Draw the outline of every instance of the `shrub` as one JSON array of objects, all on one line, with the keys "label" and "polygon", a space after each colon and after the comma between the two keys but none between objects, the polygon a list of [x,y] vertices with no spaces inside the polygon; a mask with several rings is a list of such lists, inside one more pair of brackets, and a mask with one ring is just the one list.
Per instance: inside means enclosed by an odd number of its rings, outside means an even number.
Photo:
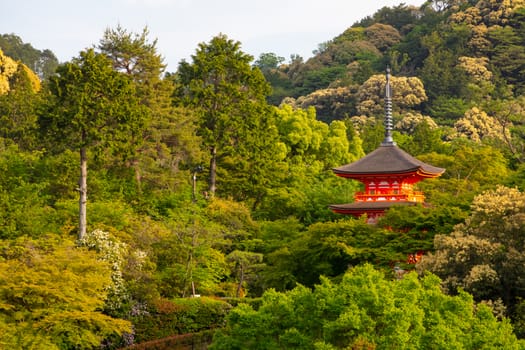
[{"label": "shrub", "polygon": [[149,312],[132,318],[132,322],[135,330],[135,342],[138,343],[155,339],[165,338],[170,336],[189,333],[194,333],[219,327],[223,325],[226,315],[231,308],[229,303],[220,300],[204,297],[199,298],[183,298],[170,300],[166,299],[158,299],[150,308]]}]

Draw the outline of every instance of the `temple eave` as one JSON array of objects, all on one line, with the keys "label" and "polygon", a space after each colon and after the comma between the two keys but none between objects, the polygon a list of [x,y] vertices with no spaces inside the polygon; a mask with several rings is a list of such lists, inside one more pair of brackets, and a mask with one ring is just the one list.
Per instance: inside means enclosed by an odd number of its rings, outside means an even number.
[{"label": "temple eave", "polygon": [[329,206],[329,209],[335,213],[351,215],[358,216],[365,214],[382,214],[388,209],[394,206],[412,206],[421,205],[426,206],[426,203],[411,201],[380,201],[368,202],[358,201],[358,202],[343,204],[334,204]]},{"label": "temple eave", "polygon": [[335,175],[347,179],[351,179],[359,181],[366,179],[394,178],[405,179],[413,178],[417,178],[417,181],[425,179],[430,179],[435,178],[441,176],[441,173],[430,173],[420,169],[416,169],[405,172],[392,172],[370,173],[349,173],[333,171]]},{"label": "temple eave", "polygon": [[393,177],[405,177],[418,174],[419,173],[418,169],[411,169],[403,173],[399,171],[393,172],[379,172],[381,173],[375,172],[351,172],[333,171],[336,176],[347,178],[355,179],[357,180],[363,178],[370,178]]}]

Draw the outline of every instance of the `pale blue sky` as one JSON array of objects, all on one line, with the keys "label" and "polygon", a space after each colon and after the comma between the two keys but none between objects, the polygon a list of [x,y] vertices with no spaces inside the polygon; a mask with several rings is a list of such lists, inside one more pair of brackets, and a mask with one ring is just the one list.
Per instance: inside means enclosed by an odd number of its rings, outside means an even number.
[{"label": "pale blue sky", "polygon": [[151,39],[158,39],[157,49],[168,66],[167,71],[175,71],[181,59],[189,60],[200,42],[208,42],[219,33],[225,34],[231,39],[241,42],[241,50],[257,58],[261,53],[272,52],[288,60],[291,54],[298,54],[307,59],[320,44],[333,38],[357,21],[385,6],[395,6],[401,3],[420,6],[425,0],[267,0],[261,1],[241,0],[34,0],[12,0],[3,2],[0,11],[0,34],[16,34],[39,50],[51,49],[62,63],[77,56],[81,50],[98,44],[106,28],[115,28],[119,25],[128,31],[140,33],[146,25],[149,29]]}]

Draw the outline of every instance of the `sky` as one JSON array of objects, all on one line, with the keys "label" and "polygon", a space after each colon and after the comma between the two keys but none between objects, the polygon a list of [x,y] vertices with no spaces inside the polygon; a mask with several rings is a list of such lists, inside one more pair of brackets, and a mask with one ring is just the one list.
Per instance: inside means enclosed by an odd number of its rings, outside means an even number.
[{"label": "sky", "polygon": [[191,62],[191,56],[195,53],[199,43],[208,42],[215,36],[222,33],[230,39],[241,42],[241,50],[257,59],[261,53],[274,53],[288,61],[293,53],[308,59],[321,43],[331,40],[356,22],[371,15],[384,6],[392,7],[400,4],[420,6],[425,0],[265,0],[261,1],[245,0],[37,0],[4,1],[0,10],[0,34],[16,34],[25,42],[40,50],[48,49],[54,52],[60,62],[68,61],[85,49],[96,46],[107,28],[115,29],[118,25],[130,33],[142,33],[143,28],[148,27],[150,40],[157,39],[157,51],[163,58],[169,72],[174,72],[182,59]]}]

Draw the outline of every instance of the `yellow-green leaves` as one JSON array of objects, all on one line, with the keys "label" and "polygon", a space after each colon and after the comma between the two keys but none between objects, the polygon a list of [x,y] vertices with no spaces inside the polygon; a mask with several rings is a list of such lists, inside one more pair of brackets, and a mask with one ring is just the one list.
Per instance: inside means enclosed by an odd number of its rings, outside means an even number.
[{"label": "yellow-green leaves", "polygon": [[130,331],[130,324],[126,321],[114,319],[101,313],[107,294],[106,288],[111,282],[111,270],[107,263],[97,259],[96,253],[76,246],[74,242],[64,237],[48,236],[38,240],[34,240],[24,237],[8,242],[2,242],[2,261],[0,261],[0,333],[10,334],[12,337],[0,338],[0,348],[30,348],[36,340],[45,344],[41,349],[90,349],[99,345],[104,338],[114,334],[120,334],[125,331]]},{"label": "yellow-green leaves", "polygon": [[7,93],[10,89],[9,82],[9,78],[15,73],[17,68],[17,64],[14,60],[9,57],[4,55],[0,49],[0,95]]},{"label": "yellow-green leaves", "polygon": [[37,75],[25,65],[21,62],[17,62],[11,58],[7,56],[0,49],[0,95],[8,93],[12,88],[11,84],[13,79],[17,79],[21,75],[25,75],[31,83],[32,92],[36,92],[40,90],[40,81]]}]

